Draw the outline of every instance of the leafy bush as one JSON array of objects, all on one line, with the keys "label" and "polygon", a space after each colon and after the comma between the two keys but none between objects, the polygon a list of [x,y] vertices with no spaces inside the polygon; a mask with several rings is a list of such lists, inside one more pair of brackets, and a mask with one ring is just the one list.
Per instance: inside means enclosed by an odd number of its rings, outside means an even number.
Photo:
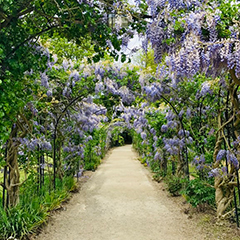
[{"label": "leafy bush", "polygon": [[182,179],[176,176],[172,175],[165,177],[165,181],[167,185],[167,190],[174,196],[178,196],[180,191],[181,190],[183,185],[182,183]]},{"label": "leafy bush", "polygon": [[158,171],[153,175],[153,179],[158,182],[159,182],[166,176],[166,172],[163,170],[159,169],[159,171]]},{"label": "leafy bush", "polygon": [[124,143],[124,138],[120,135],[118,134],[120,133],[117,133],[113,135],[112,138],[112,146],[123,146],[125,142]]},{"label": "leafy bush", "polygon": [[89,160],[85,162],[84,169],[87,170],[92,171],[96,170],[98,166],[100,163],[100,158],[96,156],[94,156],[90,159],[87,159]]},{"label": "leafy bush", "polygon": [[28,205],[24,205],[24,206],[20,204],[17,206],[13,208],[9,209],[5,211],[1,208],[0,209],[0,215],[1,213],[0,222],[0,231],[1,235],[0,239],[6,239],[10,237],[18,238],[22,238],[26,235],[32,232],[33,229],[38,225],[39,225],[45,221],[47,216],[48,216],[48,212],[44,209],[39,200],[39,199],[34,198]]},{"label": "leafy bush", "polygon": [[186,196],[186,200],[193,206],[195,207],[206,204],[213,206],[215,205],[215,190],[213,187],[209,186],[204,182],[199,179],[193,179],[195,180],[190,180],[187,185],[186,188],[181,191],[181,194],[183,194]]},{"label": "leafy bush", "polygon": [[139,157],[139,162],[140,160],[141,164],[145,164],[146,162],[146,157]]},{"label": "leafy bush", "polygon": [[95,141],[89,141],[86,145],[84,152],[84,169],[87,170],[93,170],[97,169],[97,168],[100,163],[101,157],[98,155],[101,155],[101,153],[97,153],[96,145],[97,145]]},{"label": "leafy bush", "polygon": [[69,197],[69,191],[74,189],[75,185],[74,179],[70,177],[64,177],[61,182],[60,180],[56,182],[56,190],[51,192],[48,191],[48,180],[46,177],[46,185],[42,189],[36,190],[38,188],[34,187],[34,183],[30,188],[27,181],[21,191],[20,198],[20,203],[15,207],[5,210],[0,206],[0,239],[7,239],[11,237],[16,238],[23,239],[27,235],[31,233],[40,225],[46,221],[50,211],[57,207],[65,200]]}]

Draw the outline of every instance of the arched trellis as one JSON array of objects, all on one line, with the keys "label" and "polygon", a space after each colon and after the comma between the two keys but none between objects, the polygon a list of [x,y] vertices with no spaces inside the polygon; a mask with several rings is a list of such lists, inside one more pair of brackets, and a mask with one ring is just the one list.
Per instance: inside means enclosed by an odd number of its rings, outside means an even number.
[{"label": "arched trellis", "polygon": [[[84,95],[79,95],[70,101],[62,111],[57,118],[55,124],[54,124],[53,141],[53,186],[55,190],[56,188],[56,172],[57,162],[56,155],[56,151],[57,145],[56,147],[57,132],[60,121],[61,123],[62,118],[69,108],[78,102],[82,101],[86,96]],[[103,109],[101,109],[95,112],[93,113],[95,114],[101,111]]]},{"label": "arched trellis", "polygon": [[[181,127],[182,128],[185,140],[186,142],[186,134],[184,125],[182,120],[183,120],[182,116],[179,116],[179,113],[172,103],[165,97],[162,94],[161,97],[167,104],[169,104],[172,109],[173,109],[177,116],[180,123]],[[188,179],[189,179],[189,165],[188,156],[188,152],[186,144],[186,143],[185,141],[185,146],[183,148],[185,155],[185,173]]]},{"label": "arched trellis", "polygon": [[[111,133],[116,129],[118,128],[122,129],[119,131],[120,134],[125,133],[123,132],[129,129],[126,123],[124,122],[120,119],[117,118],[115,119],[110,123],[109,124],[106,128],[106,130],[109,134],[108,140],[107,138],[108,144],[107,142],[108,146],[106,147],[110,147],[112,141],[112,137],[113,137]],[[116,123],[121,123],[119,124]]]},{"label": "arched trellis", "polygon": [[83,99],[86,96],[80,95],[75,98],[69,103],[67,105],[60,114],[57,118],[54,126],[53,141],[53,186],[55,190],[56,188],[56,163],[57,165],[56,158],[56,145],[57,131],[59,124],[60,123],[62,118],[68,109],[68,108],[74,104],[78,101]]}]

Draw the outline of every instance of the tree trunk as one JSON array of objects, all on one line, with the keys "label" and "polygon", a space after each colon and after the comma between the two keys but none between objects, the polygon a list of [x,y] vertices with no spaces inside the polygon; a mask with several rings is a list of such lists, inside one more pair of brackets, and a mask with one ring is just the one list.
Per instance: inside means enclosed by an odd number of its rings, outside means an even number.
[{"label": "tree trunk", "polygon": [[[218,169],[222,166],[226,165],[227,171],[227,175],[215,176],[215,180],[214,184],[215,190],[215,200],[217,208],[217,218],[220,219],[225,218],[231,211],[227,212],[228,209],[234,197],[234,189],[236,185],[235,181],[235,172],[234,174],[235,169],[233,165],[228,163],[225,159],[224,165],[220,165],[220,161],[216,161],[217,154],[221,148],[222,150],[222,145],[225,145],[226,150],[231,150],[230,142],[231,138],[234,139],[233,136],[229,136],[229,130],[227,137],[224,129],[229,123],[226,122],[230,120],[225,118],[225,124],[222,123],[221,114],[222,114],[219,110],[218,117],[218,127],[219,129],[217,133],[217,139],[214,150],[213,157],[214,163],[213,168]],[[236,100],[234,96],[234,84],[230,84],[228,88],[231,98],[232,103],[233,111],[237,112],[239,108],[237,103],[236,105]],[[235,118],[234,123],[236,123],[239,117]]]},{"label": "tree trunk", "polygon": [[7,202],[8,207],[12,207],[16,206],[19,202],[19,191],[20,179],[20,175],[18,163],[17,158],[19,143],[15,138],[17,135],[17,129],[13,129],[12,133],[8,142],[7,161],[7,165],[9,168],[9,175],[8,179],[4,180],[6,181],[6,186],[8,197],[8,204]]},{"label": "tree trunk", "polygon": [[28,132],[32,132],[32,127],[29,123],[25,116],[20,113],[18,117],[17,118],[17,122],[13,125],[11,133],[8,141],[7,148],[7,152],[6,165],[9,169],[9,175],[5,180],[7,192],[7,205],[8,207],[12,207],[16,206],[19,202],[19,198],[20,178],[20,174],[18,162],[18,150],[20,143],[19,139],[17,138],[22,138],[26,136]]},{"label": "tree trunk", "polygon": [[215,179],[215,183],[214,185],[216,190],[215,193],[215,197],[217,208],[217,212],[216,212],[218,220],[219,219],[221,219],[225,217],[226,213],[226,211],[230,205],[233,200],[233,197],[234,185],[229,186],[228,184],[223,184],[223,179],[220,177],[216,177]]}]

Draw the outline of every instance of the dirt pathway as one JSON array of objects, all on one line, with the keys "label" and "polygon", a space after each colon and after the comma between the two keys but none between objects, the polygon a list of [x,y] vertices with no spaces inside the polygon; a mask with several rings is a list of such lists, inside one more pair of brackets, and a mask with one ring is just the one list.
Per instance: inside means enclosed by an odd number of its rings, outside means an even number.
[{"label": "dirt pathway", "polygon": [[67,206],[67,210],[55,215],[49,224],[37,238],[39,240],[204,240],[205,238],[195,224],[189,220],[185,214],[180,212],[180,210],[167,195],[167,193],[159,190],[159,186],[151,180],[148,170],[143,167],[137,159],[136,155],[132,150],[130,144],[126,146],[115,148],[96,172],[83,186],[80,192],[74,196]]}]

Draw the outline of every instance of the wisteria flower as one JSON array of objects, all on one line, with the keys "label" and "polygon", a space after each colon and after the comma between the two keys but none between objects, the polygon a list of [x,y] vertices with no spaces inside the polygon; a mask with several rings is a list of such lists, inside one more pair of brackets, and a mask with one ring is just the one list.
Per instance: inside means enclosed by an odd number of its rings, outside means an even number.
[{"label": "wisteria flower", "polygon": [[163,132],[167,132],[168,130],[168,126],[166,125],[162,125],[161,130]]}]

